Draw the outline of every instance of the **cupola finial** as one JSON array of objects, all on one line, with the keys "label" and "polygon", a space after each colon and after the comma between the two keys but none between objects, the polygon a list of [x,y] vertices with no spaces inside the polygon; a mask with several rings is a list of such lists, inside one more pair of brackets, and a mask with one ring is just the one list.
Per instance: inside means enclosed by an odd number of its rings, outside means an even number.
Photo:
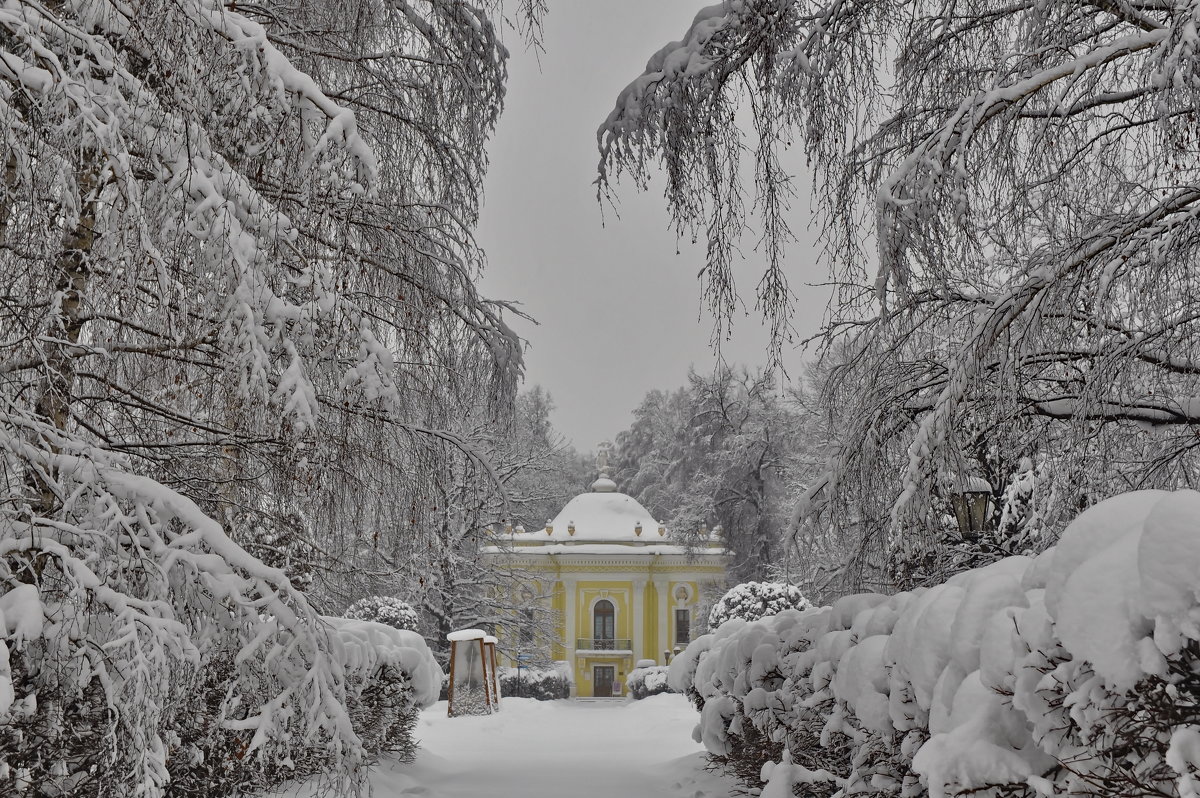
[{"label": "cupola finial", "polygon": [[616,489],[616,484],[610,479],[608,474],[609,456],[612,449],[612,444],[608,441],[603,441],[598,446],[598,453],[596,459],[596,463],[599,474],[598,479],[591,485],[593,492],[614,492]]}]

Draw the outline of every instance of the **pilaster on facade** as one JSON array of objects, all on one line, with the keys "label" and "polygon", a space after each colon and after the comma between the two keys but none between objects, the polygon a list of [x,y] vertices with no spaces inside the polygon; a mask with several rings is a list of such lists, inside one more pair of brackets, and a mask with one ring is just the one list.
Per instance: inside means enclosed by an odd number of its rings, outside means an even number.
[{"label": "pilaster on facade", "polygon": [[573,578],[567,578],[562,581],[565,594],[565,635],[564,646],[566,657],[571,673],[574,674],[576,667],[576,657],[575,650],[577,615],[577,594],[576,583]]},{"label": "pilaster on facade", "polygon": [[[637,660],[646,658],[645,648],[644,609],[644,597],[647,581],[635,578],[632,582],[633,590],[631,607],[633,618],[632,632],[633,632],[632,644],[634,663],[636,665]],[[653,658],[657,660],[657,653]]]},{"label": "pilaster on facade", "polygon": [[658,661],[669,648],[669,582],[664,578],[656,578],[653,583],[655,588],[657,604],[657,614],[658,622],[656,647],[654,658]]}]

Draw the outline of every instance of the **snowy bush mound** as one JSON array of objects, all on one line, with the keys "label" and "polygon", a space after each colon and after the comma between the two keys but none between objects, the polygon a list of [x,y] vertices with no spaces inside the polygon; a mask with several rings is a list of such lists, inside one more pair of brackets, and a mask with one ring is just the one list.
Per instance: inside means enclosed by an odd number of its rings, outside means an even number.
[{"label": "snowy bush mound", "polygon": [[630,672],[626,679],[626,683],[631,697],[639,701],[650,696],[664,693],[675,692],[670,686],[668,678],[669,666],[650,665],[636,668]]},{"label": "snowy bush mound", "polygon": [[[358,757],[390,753],[410,758],[414,751],[413,729],[419,710],[437,701],[441,669],[421,636],[373,622],[310,616],[306,625],[294,615],[256,615],[256,634],[246,645],[214,632],[209,650],[173,652],[178,660],[141,658],[141,668],[122,673],[82,659],[51,667],[45,652],[64,626],[101,630],[110,622],[101,615],[87,619],[54,592],[19,583],[0,596],[0,795],[20,795],[225,795],[260,790],[290,779],[337,769],[339,753],[329,744],[353,745]],[[138,729],[128,719],[154,718],[150,734],[112,738]],[[127,608],[131,635],[139,608]],[[286,638],[282,630],[304,630]],[[117,699],[124,712],[109,709]],[[258,756],[255,750],[270,750],[272,756]],[[309,738],[305,728],[322,731]]]},{"label": "snowy bush mound", "polygon": [[371,596],[355,602],[349,606],[343,614],[345,618],[369,621],[385,624],[397,629],[414,631],[418,629],[419,619],[416,611],[410,604],[394,597],[386,596]]},{"label": "snowy bush mound", "polygon": [[734,620],[693,642],[671,665],[670,684],[690,697],[702,714],[697,733],[714,760],[751,787],[767,785],[764,795],[791,795],[796,784],[812,795],[863,793],[910,798],[973,794],[1043,796],[1078,794],[1136,796],[1197,795],[1200,763],[1200,492],[1139,491],[1109,499],[1082,513],[1065,531],[1058,545],[1035,558],[1016,556],[955,576],[939,586],[889,596],[865,594],[846,597],[827,608],[787,611],[752,622]]},{"label": "snowy bush mound", "polygon": [[[58,521],[55,534],[19,532],[9,518],[0,520],[0,676],[0,794],[31,794],[160,796],[169,786],[177,794],[225,794],[249,784],[266,785],[286,778],[297,761],[312,752],[353,780],[365,753],[345,705],[347,690],[339,643],[282,571],[265,565],[229,539],[219,523],[205,515],[193,501],[148,478],[110,468],[87,458],[55,454],[55,467],[76,481],[70,498],[74,522]],[[0,445],[23,446],[16,438],[0,433]]]},{"label": "snowy bush mound", "polygon": [[786,583],[770,582],[747,582],[735,586],[728,591],[711,608],[708,620],[710,630],[716,630],[720,625],[733,618],[738,618],[749,621],[755,620],[790,609],[804,610],[813,606],[797,587]]},{"label": "snowy bush mound", "polygon": [[418,633],[371,621],[331,617],[326,619],[336,630],[347,678],[348,705],[353,726],[367,752],[373,755],[389,753],[409,762],[415,754],[414,729],[419,711],[435,703],[439,698],[443,672],[429,647]]},{"label": "snowy bush mound", "polygon": [[570,697],[572,682],[568,671],[555,667],[521,667],[518,673],[518,668],[505,666],[498,669],[500,684],[500,693],[502,697],[513,697],[530,698],[542,701],[566,699]]}]

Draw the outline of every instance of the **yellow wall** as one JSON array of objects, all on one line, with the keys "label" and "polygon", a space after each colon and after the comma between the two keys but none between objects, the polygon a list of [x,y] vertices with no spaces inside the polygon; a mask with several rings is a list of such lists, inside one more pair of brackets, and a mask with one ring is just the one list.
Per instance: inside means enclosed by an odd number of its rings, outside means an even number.
[{"label": "yellow wall", "polygon": [[656,651],[660,621],[658,617],[658,599],[657,592],[653,583],[648,581],[645,588],[643,610],[644,619],[643,624],[643,637],[641,650],[646,653],[646,658],[654,658],[657,662],[662,655]]},{"label": "yellow wall", "polygon": [[619,639],[631,639],[633,634],[632,611],[632,583],[628,581],[578,581],[576,589],[576,638],[592,638],[593,631],[592,607],[598,600],[607,599],[614,604],[616,614],[615,623],[615,637]]},{"label": "yellow wall", "polygon": [[566,610],[566,594],[563,583],[555,581],[553,589],[551,602],[553,611],[560,620],[557,626],[555,638],[552,644],[552,658],[557,661],[567,660],[567,647],[574,643],[565,641],[565,626],[563,620]]},{"label": "yellow wall", "polygon": [[[616,611],[615,638],[632,640],[633,655],[616,655],[605,652],[574,655],[574,676],[577,694],[582,698],[594,695],[593,665],[613,665],[624,696],[624,680],[639,658],[649,658],[663,665],[663,649],[673,650],[675,646],[675,610],[678,606],[674,591],[682,584],[689,588],[688,605],[694,621],[700,597],[700,585],[695,581],[666,580],[665,614],[659,615],[660,599],[653,582],[654,574],[647,566],[644,582],[641,611],[642,636],[634,641],[634,583],[628,579],[587,579],[587,571],[573,571],[568,575],[576,577],[574,603],[574,639],[566,639],[569,626],[566,615],[569,603],[563,579],[567,574],[559,574],[556,567],[536,568],[540,595],[548,597],[550,608],[558,614],[557,639],[547,649],[554,660],[570,660],[575,650],[576,639],[593,637],[592,607],[597,600],[605,598],[613,603]],[[713,581],[721,580],[722,570],[713,568]]]},{"label": "yellow wall", "polygon": [[[693,582],[670,582],[670,591],[668,605],[668,647],[674,650],[677,641],[675,610],[684,606],[690,610],[693,617],[698,603],[698,596],[697,585]],[[680,605],[675,597],[676,590],[681,586],[685,586],[689,591],[687,605]]]}]

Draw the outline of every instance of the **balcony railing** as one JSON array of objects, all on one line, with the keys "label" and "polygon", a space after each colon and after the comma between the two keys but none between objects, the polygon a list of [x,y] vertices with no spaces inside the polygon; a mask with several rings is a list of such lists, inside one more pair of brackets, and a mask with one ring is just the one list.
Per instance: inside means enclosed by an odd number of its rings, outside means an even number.
[{"label": "balcony railing", "polygon": [[580,638],[576,640],[576,650],[583,650],[610,651],[628,651],[632,650],[631,640],[627,639],[610,639]]}]

